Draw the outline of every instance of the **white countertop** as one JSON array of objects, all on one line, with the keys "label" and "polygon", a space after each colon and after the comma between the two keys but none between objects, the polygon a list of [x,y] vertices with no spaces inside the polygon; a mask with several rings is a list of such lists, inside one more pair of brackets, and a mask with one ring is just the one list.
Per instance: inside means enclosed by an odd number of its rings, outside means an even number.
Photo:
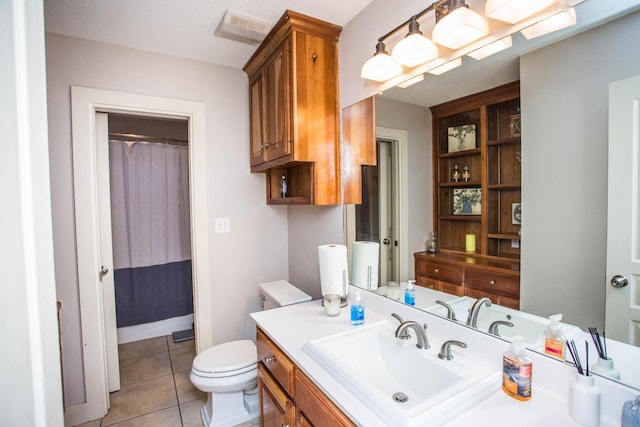
[{"label": "white countertop", "polygon": [[[266,334],[358,425],[369,427],[384,427],[384,423],[364,404],[333,378],[301,349],[308,340],[330,336],[359,327],[350,325],[348,307],[343,308],[337,317],[329,317],[324,314],[320,300],[275,309],[250,314]],[[517,401],[499,390],[484,402],[461,414],[445,426],[458,427],[473,425],[478,427],[521,426],[580,426],[569,417],[568,400],[569,386],[575,375],[575,368],[535,353],[529,355],[533,360],[533,380],[532,399],[526,402]],[[361,292],[365,308],[365,324],[369,325],[389,320],[392,311],[407,319],[429,324],[428,334],[432,347],[437,348],[447,339],[458,339],[467,343],[467,351],[473,351],[474,355],[501,370],[503,353],[508,349],[509,343],[429,314],[367,292]],[[601,426],[618,426],[623,401],[633,399],[638,392],[616,383],[598,378],[596,382],[602,391],[602,406]]]}]

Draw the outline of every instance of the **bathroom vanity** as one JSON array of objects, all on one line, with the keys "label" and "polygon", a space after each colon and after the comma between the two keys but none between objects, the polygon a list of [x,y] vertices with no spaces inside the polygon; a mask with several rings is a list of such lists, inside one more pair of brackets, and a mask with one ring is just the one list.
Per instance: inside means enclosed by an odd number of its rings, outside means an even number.
[{"label": "bathroom vanity", "polygon": [[[432,397],[435,405],[424,409],[431,417],[427,425],[466,426],[512,426],[516,419],[519,426],[559,425],[578,426],[569,416],[568,389],[575,376],[575,368],[546,356],[530,352],[533,362],[533,398],[527,402],[519,402],[507,396],[500,388],[501,357],[509,345],[506,341],[475,331],[442,318],[397,303],[379,295],[363,293],[363,301],[366,307],[366,321],[364,326],[352,327],[345,307],[337,317],[327,317],[319,300],[251,314],[257,325],[257,338],[262,425],[319,426],[340,426],[361,425],[369,427],[424,425],[424,415],[417,411],[408,414],[406,419],[384,418],[383,413],[394,414],[396,403],[377,392],[375,382],[384,383],[385,372],[377,372],[378,376],[370,379],[359,373],[350,376],[357,383],[371,381],[371,385],[358,390],[348,381],[349,371],[358,369],[358,365],[373,366],[376,358],[354,353],[351,361],[341,353],[343,373],[338,375],[309,351],[309,347],[322,348],[340,352],[349,351],[345,343],[357,341],[357,348],[379,333],[387,343],[380,342],[380,348],[399,346],[398,353],[389,355],[376,369],[407,370],[411,374],[404,379],[408,391],[415,380],[428,376],[432,365],[447,369],[469,360],[491,371],[480,376],[486,383],[480,389],[487,395],[469,407],[454,404],[455,396],[442,398],[447,392],[446,385]],[[597,377],[595,381],[602,393],[600,426],[619,426],[620,412],[625,401],[635,398],[637,390]],[[416,349],[412,342],[400,342],[392,335],[399,322],[390,316],[393,311],[404,319],[428,324],[427,334],[432,348],[428,350]],[[437,355],[443,343],[451,338],[466,343],[467,348],[452,347],[453,363],[437,361]],[[462,393],[453,385],[451,390]]]}]

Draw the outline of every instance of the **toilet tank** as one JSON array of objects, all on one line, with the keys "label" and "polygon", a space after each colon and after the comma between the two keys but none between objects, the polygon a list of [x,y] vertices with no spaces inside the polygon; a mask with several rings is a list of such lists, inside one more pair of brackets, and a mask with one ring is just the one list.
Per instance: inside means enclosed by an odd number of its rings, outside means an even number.
[{"label": "toilet tank", "polygon": [[311,300],[311,296],[297,288],[290,283],[284,280],[270,282],[258,284],[262,297],[263,305],[263,309],[266,310],[304,302]]}]

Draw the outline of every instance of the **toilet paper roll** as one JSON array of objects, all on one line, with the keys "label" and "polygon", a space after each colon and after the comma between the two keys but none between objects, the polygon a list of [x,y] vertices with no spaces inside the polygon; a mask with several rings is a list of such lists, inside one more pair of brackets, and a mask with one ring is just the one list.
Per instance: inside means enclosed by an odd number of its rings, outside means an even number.
[{"label": "toilet paper roll", "polygon": [[371,271],[371,286],[370,290],[374,290],[378,288],[379,257],[380,248],[379,243],[370,241],[357,241],[352,244],[352,258],[351,283],[356,286],[369,290],[369,267]]},{"label": "toilet paper roll", "polygon": [[348,280],[347,251],[346,246],[337,244],[323,245],[318,247],[319,264],[322,295],[337,294],[345,297],[348,292]]}]

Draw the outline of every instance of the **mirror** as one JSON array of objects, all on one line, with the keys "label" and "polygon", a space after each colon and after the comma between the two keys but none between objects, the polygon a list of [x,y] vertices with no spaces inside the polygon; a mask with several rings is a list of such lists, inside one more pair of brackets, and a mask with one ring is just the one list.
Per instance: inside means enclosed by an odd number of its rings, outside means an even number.
[{"label": "mirror", "polygon": [[[416,131],[429,143],[409,148],[408,163],[408,196],[403,207],[410,213],[407,226],[410,230],[407,247],[408,269],[400,271],[401,280],[413,278],[413,252],[423,251],[428,232],[432,230],[431,116],[428,107],[520,79],[522,87],[521,95],[523,136],[522,170],[523,192],[521,299],[521,311],[546,318],[551,314],[564,313],[564,322],[578,326],[584,331],[590,326],[606,330],[605,320],[607,135],[608,83],[640,74],[640,60],[627,54],[635,49],[627,40],[637,40],[640,35],[640,14],[636,8],[632,13],[598,27],[534,51],[529,49],[525,41],[514,37],[514,48],[477,62],[465,57],[463,67],[440,76],[426,76],[424,82],[405,89],[395,88],[378,95],[376,113],[377,126],[408,131],[410,144]],[[640,389],[640,380],[622,368],[622,382]],[[629,346],[619,350],[620,361],[637,349]],[[410,105],[400,112],[400,102]],[[421,123],[408,122],[415,116]],[[527,145],[527,141],[535,141],[537,146]],[[609,49],[612,45],[622,49]]]}]

